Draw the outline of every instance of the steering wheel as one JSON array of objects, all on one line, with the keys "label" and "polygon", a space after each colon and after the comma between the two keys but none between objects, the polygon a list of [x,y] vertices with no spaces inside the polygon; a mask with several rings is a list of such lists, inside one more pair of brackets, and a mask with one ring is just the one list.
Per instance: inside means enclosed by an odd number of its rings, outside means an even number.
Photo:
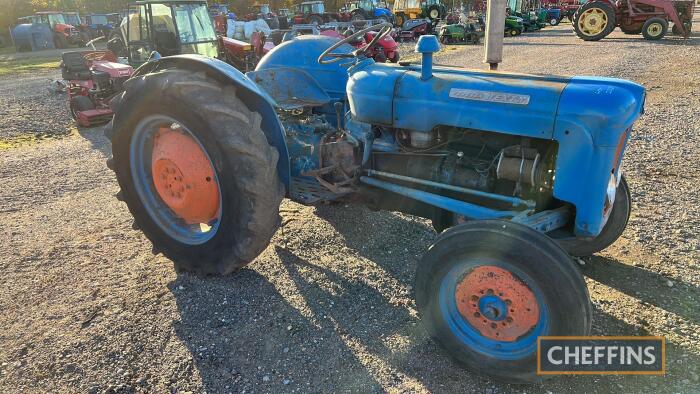
[{"label": "steering wheel", "polygon": [[[324,51],[319,57],[317,61],[322,65],[335,63],[347,58],[355,58],[364,55],[382,39],[390,33],[393,27],[391,23],[386,22],[380,24],[374,25],[359,31],[339,41]],[[350,53],[331,53],[336,49],[345,44],[349,44],[359,37],[364,36],[367,32],[379,30],[379,33],[375,35],[373,39],[366,45]]]}]

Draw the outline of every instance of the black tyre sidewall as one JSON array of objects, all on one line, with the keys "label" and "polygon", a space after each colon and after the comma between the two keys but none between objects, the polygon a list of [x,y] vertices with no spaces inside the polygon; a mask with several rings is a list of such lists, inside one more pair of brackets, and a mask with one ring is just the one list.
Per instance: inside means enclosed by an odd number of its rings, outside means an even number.
[{"label": "black tyre sidewall", "polygon": [[[592,1],[584,4],[575,12],[573,21],[572,22],[576,35],[585,41],[597,41],[609,35],[614,29],[616,25],[615,12],[611,6],[607,2],[601,1]],[[579,30],[578,21],[580,15],[586,10],[591,8],[600,8],[605,12],[608,20],[606,27],[602,32],[594,36],[588,36]]]},{"label": "black tyre sidewall", "polygon": [[590,333],[592,311],[585,282],[569,256],[548,237],[522,225],[501,221],[476,221],[457,226],[445,231],[430,248],[423,258],[416,274],[416,302],[423,322],[431,336],[453,357],[473,371],[505,381],[517,383],[531,383],[544,379],[536,374],[536,350],[520,359],[514,360],[502,360],[480,353],[461,342],[451,331],[447,325],[440,309],[438,292],[444,276],[457,264],[464,259],[493,259],[507,262],[523,272],[536,282],[542,293],[549,317],[549,328],[544,335],[586,335]]},{"label": "black tyre sidewall", "polygon": [[[642,34],[645,39],[652,40],[658,40],[662,38],[667,34],[668,30],[668,22],[661,18],[649,18],[644,24],[642,28]],[[648,33],[648,29],[652,23],[660,23],[662,26],[662,33],[657,36],[653,36]]]},{"label": "black tyre sidewall", "polygon": [[[112,148],[117,176],[124,198],[132,213],[138,226],[157,248],[177,263],[182,260],[187,264],[203,264],[207,267],[185,266],[181,268],[202,273],[223,274],[231,272],[230,259],[232,255],[239,258],[234,249],[242,230],[247,227],[250,216],[247,209],[251,203],[245,196],[245,187],[238,182],[239,177],[249,171],[236,157],[225,156],[220,148],[209,119],[191,109],[197,107],[197,102],[190,102],[194,98],[171,95],[166,82],[161,78],[145,81],[138,91],[159,92],[159,94],[133,95],[122,102],[114,120],[114,136]],[[210,158],[219,182],[222,213],[217,233],[210,239],[200,245],[188,245],[171,238],[152,218],[143,205],[133,184],[130,163],[130,148],[132,133],[139,121],[151,114],[160,114],[174,118],[194,135],[203,146]],[[251,125],[232,116],[227,127],[242,130],[252,131]],[[237,261],[234,265],[242,266],[249,262],[246,258],[245,261]]]},{"label": "black tyre sidewall", "polygon": [[600,234],[596,237],[592,239],[567,238],[556,241],[569,253],[575,256],[588,256],[603,250],[615,242],[620,237],[627,225],[631,212],[632,201],[629,186],[624,176],[622,176],[616,192],[616,196],[612,210],[608,219]]}]

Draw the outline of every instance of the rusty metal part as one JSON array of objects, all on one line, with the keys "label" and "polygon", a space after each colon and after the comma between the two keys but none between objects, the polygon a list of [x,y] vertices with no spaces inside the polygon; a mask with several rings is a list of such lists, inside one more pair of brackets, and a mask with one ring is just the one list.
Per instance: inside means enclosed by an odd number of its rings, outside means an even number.
[{"label": "rusty metal part", "polygon": [[220,208],[220,200],[219,189],[213,167],[206,154],[195,140],[187,134],[171,128],[161,128],[154,138],[152,156],[152,175],[154,184],[160,198],[175,214],[189,224],[208,223],[217,218]]},{"label": "rusty metal part", "polygon": [[536,326],[539,320],[540,311],[536,297],[532,291],[523,281],[510,271],[496,266],[479,266],[468,273],[457,286],[455,293],[455,299],[458,310],[462,316],[466,320],[485,337],[496,340],[511,342],[526,334]]}]

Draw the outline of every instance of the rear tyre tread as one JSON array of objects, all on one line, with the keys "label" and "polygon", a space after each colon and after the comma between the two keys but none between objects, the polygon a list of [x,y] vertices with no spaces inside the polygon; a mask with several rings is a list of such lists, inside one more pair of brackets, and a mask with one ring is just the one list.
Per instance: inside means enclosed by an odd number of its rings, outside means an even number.
[{"label": "rear tyre tread", "polygon": [[[259,113],[249,110],[237,96],[235,87],[215,83],[203,73],[193,73],[185,70],[167,69],[129,80],[125,91],[114,103],[117,107],[110,134],[118,179],[129,208],[137,224],[154,245],[154,254],[161,252],[173,261],[177,269],[205,275],[210,274],[225,275],[240,269],[253,260],[266,248],[280,223],[279,207],[285,191],[277,173],[278,152],[268,142],[261,128],[262,117]],[[141,114],[148,105],[160,105],[160,111],[177,108],[191,108],[198,103],[208,103],[206,107],[197,106],[198,112],[182,110],[185,124],[188,116],[194,117],[200,122],[198,138],[204,138],[219,149],[207,149],[218,175],[222,190],[227,189],[222,198],[225,209],[234,212],[222,218],[221,231],[213,239],[195,247],[184,246],[168,237],[152,220],[141,204],[131,180],[129,158],[130,126],[149,113]],[[238,170],[236,177],[222,179],[233,167]],[[160,93],[144,97],[143,91]],[[237,202],[226,201],[226,195]],[[210,125],[227,125],[214,127]]]}]

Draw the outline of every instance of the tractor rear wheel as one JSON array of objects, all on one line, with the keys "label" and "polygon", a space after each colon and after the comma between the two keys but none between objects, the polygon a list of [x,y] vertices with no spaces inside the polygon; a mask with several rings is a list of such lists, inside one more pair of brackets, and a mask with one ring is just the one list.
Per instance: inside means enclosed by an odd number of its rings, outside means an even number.
[{"label": "tractor rear wheel", "polygon": [[615,199],[612,210],[608,219],[600,234],[596,237],[591,239],[571,238],[555,239],[569,254],[576,256],[588,256],[603,250],[612,244],[621,236],[627,225],[631,212],[631,196],[628,184],[624,176],[622,176],[616,191]]},{"label": "tractor rear wheel", "polygon": [[440,15],[440,11],[438,6],[434,5],[430,7],[429,7],[427,11],[427,17],[432,21],[439,19]]},{"label": "tractor rear wheel", "polygon": [[453,358],[475,372],[513,383],[530,383],[546,379],[536,374],[538,336],[588,335],[591,329],[592,311],[585,282],[570,256],[550,238],[526,226],[506,221],[491,220],[470,222],[453,228],[440,235],[424,256],[417,270],[415,287],[417,307],[423,324],[432,338]]},{"label": "tractor rear wheel", "polygon": [[656,40],[660,39],[664,37],[668,30],[668,23],[665,19],[661,18],[649,18],[644,24],[642,28],[642,34],[645,39],[652,40]]},{"label": "tractor rear wheel", "polygon": [[72,97],[69,104],[70,110],[71,115],[74,120],[78,120],[78,113],[83,111],[95,109],[96,107],[95,105],[89,97],[80,95],[82,96],[76,96]]},{"label": "tractor rear wheel", "polygon": [[586,41],[597,41],[605,37],[613,30],[616,25],[614,9],[606,1],[588,1],[575,12],[573,23],[575,32],[578,37]]},{"label": "tractor rear wheel", "polygon": [[248,264],[264,250],[279,225],[279,206],[285,192],[276,170],[278,151],[270,146],[261,128],[261,114],[251,110],[238,98],[234,86],[224,86],[202,73],[173,69],[166,69],[130,80],[126,85],[126,90],[111,103],[115,116],[104,132],[111,139],[113,158],[106,164],[115,171],[121,190],[117,196],[126,203],[135,220],[134,227],[141,229],[153,245],[154,253],[161,252],[173,261],[176,269],[190,271],[200,274],[228,274]]}]

